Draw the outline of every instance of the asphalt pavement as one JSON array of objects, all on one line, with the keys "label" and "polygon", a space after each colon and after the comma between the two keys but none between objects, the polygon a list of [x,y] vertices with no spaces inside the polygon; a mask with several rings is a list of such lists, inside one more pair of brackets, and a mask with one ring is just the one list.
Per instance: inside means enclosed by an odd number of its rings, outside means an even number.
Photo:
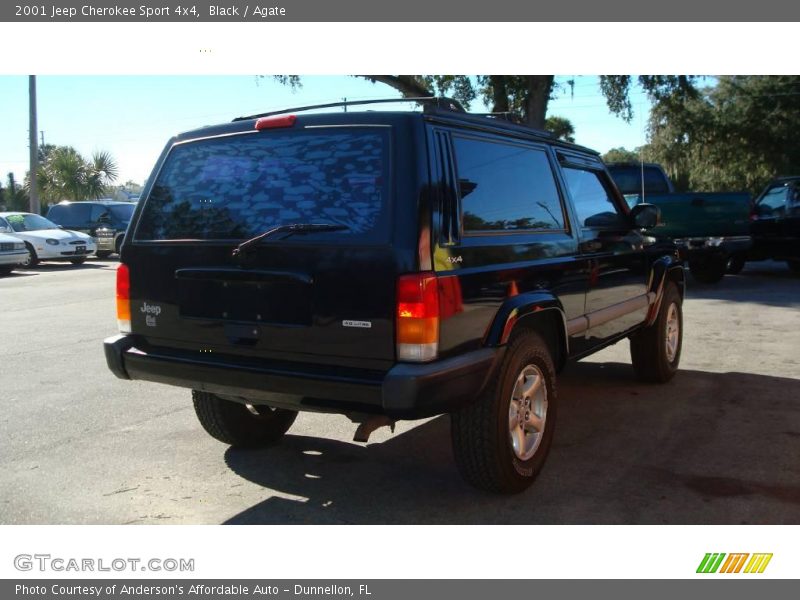
[{"label": "asphalt pavement", "polygon": [[519,496],[503,497],[477,491],[462,482],[453,463],[447,417],[399,424],[395,433],[379,429],[367,445],[351,442],[355,427],[344,417],[303,413],[280,445],[257,451],[234,451],[205,435],[194,415],[188,391],[155,384],[116,380],[106,368],[101,340],[116,333],[113,293],[116,262],[95,260],[79,266],[47,264],[0,279],[0,524],[242,523],[353,523],[742,524],[800,524],[800,279],[779,263],[755,263],[714,286],[689,283],[681,370],[668,385],[638,384],[630,367],[627,343],[621,343],[567,368],[559,380],[559,422],[548,463],[533,487]]}]

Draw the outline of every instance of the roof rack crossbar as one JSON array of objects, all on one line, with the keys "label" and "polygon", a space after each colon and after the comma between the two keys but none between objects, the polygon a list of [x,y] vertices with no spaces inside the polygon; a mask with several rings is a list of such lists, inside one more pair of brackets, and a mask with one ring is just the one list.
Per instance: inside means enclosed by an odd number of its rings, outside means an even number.
[{"label": "roof rack crossbar", "polygon": [[462,105],[456,100],[450,98],[430,96],[431,97],[425,97],[394,98],[346,101],[290,108],[234,118],[234,122],[261,118],[289,113],[302,112],[318,109],[353,106],[388,103],[416,102],[425,108],[430,107],[457,112],[466,112]]}]

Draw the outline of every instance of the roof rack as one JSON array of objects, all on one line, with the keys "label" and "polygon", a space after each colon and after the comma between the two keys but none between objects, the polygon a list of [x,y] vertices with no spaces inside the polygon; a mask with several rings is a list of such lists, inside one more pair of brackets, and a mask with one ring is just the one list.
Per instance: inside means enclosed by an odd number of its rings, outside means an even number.
[{"label": "roof rack", "polygon": [[496,119],[502,120],[518,124],[525,124],[522,118],[518,113],[511,111],[505,111],[501,112],[475,113],[469,113],[475,116],[479,116]]},{"label": "roof rack", "polygon": [[415,102],[423,106],[423,108],[433,108],[455,112],[466,113],[464,107],[456,100],[450,98],[429,96],[431,97],[419,97],[376,99],[352,101],[346,101],[297,107],[240,117],[233,119],[234,122],[255,119],[289,113],[302,112],[318,109],[376,104],[391,103]]}]

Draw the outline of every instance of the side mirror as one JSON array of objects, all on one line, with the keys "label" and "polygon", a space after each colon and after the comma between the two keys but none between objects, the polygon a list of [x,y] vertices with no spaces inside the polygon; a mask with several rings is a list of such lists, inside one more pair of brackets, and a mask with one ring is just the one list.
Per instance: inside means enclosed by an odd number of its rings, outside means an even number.
[{"label": "side mirror", "polygon": [[635,205],[631,210],[630,216],[634,226],[638,229],[650,229],[656,227],[660,222],[660,209],[656,205],[644,203]]}]

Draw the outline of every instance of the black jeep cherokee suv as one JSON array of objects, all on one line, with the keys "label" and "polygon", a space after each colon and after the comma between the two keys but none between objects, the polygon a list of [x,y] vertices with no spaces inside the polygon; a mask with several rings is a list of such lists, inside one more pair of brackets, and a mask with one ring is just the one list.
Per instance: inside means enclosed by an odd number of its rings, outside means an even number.
[{"label": "black jeep cherokee suv", "polygon": [[300,115],[274,112],[182,134],[169,141],[149,180],[122,247],[117,279],[117,310],[121,335],[105,341],[107,364],[119,378],[153,381],[190,388],[198,418],[209,434],[226,443],[244,448],[269,444],[284,435],[300,410],[343,413],[359,424],[356,440],[366,441],[372,429],[395,421],[451,413],[453,452],[463,477],[478,487],[507,493],[523,490],[540,471],[553,438],[557,410],[556,373],[567,362],[629,337],[633,367],[642,380],[665,382],[675,374],[681,354],[683,271],[674,246],[645,234],[658,220],[657,208],[642,203],[630,211],[595,152],[500,118],[466,114],[450,101],[430,99],[420,112],[359,112]]}]

